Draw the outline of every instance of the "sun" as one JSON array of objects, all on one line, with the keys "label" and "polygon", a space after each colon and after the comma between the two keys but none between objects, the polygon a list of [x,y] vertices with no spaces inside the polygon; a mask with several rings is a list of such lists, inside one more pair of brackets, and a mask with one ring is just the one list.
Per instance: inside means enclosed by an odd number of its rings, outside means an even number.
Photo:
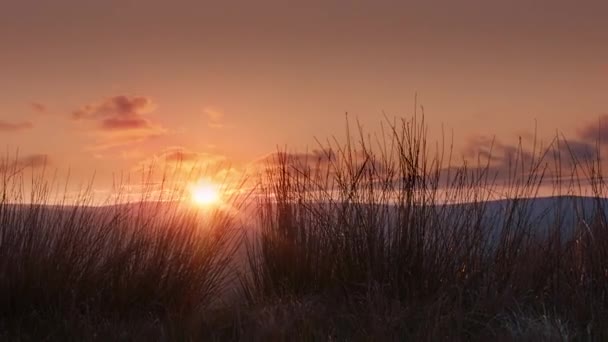
[{"label": "sun", "polygon": [[191,187],[191,197],[193,202],[198,205],[203,206],[210,206],[218,204],[221,202],[221,197],[219,187],[213,183],[201,181]]}]

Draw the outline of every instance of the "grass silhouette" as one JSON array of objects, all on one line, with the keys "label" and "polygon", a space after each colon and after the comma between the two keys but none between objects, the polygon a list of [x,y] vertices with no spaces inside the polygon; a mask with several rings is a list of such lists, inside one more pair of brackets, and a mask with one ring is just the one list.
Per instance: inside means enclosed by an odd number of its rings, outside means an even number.
[{"label": "grass silhouette", "polygon": [[[232,196],[227,201],[238,210],[250,204],[258,223],[244,231],[242,219],[224,210],[205,212],[180,204],[180,189],[161,182],[162,191],[145,190],[139,202],[123,203],[120,193],[106,206],[92,207],[86,188],[77,201],[55,200],[43,178],[33,179],[28,199],[23,194],[24,173],[5,164],[0,207],[0,337],[12,340],[480,340],[601,340],[608,336],[608,234],[600,153],[583,159],[559,136],[545,149],[534,141],[531,152],[519,142],[499,171],[490,153],[473,165],[456,163],[451,143],[429,143],[423,114],[409,120],[387,121],[380,136],[369,137],[362,129],[348,131],[347,141],[329,140],[313,153],[295,154],[280,150],[264,165],[251,196]],[[543,187],[552,189],[553,198],[539,198]],[[539,203],[547,203],[548,210],[539,211]]]}]

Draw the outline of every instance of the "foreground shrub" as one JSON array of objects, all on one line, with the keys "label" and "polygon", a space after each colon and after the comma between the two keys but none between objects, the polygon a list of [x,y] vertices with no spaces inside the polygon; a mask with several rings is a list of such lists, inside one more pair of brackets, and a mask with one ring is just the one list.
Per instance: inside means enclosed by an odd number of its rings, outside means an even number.
[{"label": "foreground shrub", "polygon": [[[31,192],[25,197],[22,190],[23,179],[6,177],[2,191],[4,195],[0,207],[0,329],[9,329],[32,326],[48,321],[50,326],[60,321],[69,326],[78,326],[73,320],[91,321],[90,326],[103,327],[105,322],[135,322],[133,328],[162,326],[171,322],[188,325],[220,300],[232,273],[232,258],[240,238],[240,225],[233,212],[219,208],[206,210],[184,204],[178,191],[162,192],[143,191],[139,201],[123,202],[124,197],[117,193],[112,202],[101,206],[95,204],[91,195],[84,190],[75,200],[69,200],[67,196],[57,199],[48,192],[49,187],[43,176],[33,177]],[[235,198],[226,198],[229,203],[237,205],[241,203]]]},{"label": "foreground shrub", "polygon": [[310,153],[296,154],[280,151],[269,159],[255,192],[257,224],[247,228],[245,243],[241,245],[238,214],[252,222],[238,198],[228,199],[234,210],[206,210],[182,205],[180,190],[161,182],[141,192],[140,200],[126,199],[120,192],[104,206],[95,206],[88,187],[75,198],[54,198],[43,178],[33,178],[27,197],[23,173],[0,165],[4,177],[0,209],[0,339],[19,340],[64,339],[99,340],[387,340],[604,340],[608,335],[608,204],[599,156],[579,158],[560,137],[547,147],[503,147],[504,157],[492,157],[491,148],[480,151],[477,164],[455,163],[450,147],[428,143],[424,119],[416,115],[412,120],[389,123],[387,133],[372,140],[360,128],[358,139],[350,133],[343,144],[335,140]]},{"label": "foreground shrub", "polygon": [[[578,325],[575,331],[596,337],[605,336],[608,302],[605,296],[608,289],[608,241],[606,217],[608,206],[602,192],[604,187],[599,156],[582,160],[569,150],[566,139],[558,138],[547,148],[540,148],[535,141],[530,152],[521,143],[497,165],[491,154],[479,158],[477,165],[453,165],[451,149],[446,152],[442,144],[428,144],[424,119],[414,116],[413,120],[389,124],[389,133],[376,139],[373,145],[361,130],[357,141],[349,130],[346,143],[331,142],[312,153],[294,155],[280,150],[269,162],[260,182],[263,193],[258,202],[260,225],[259,235],[248,240],[250,271],[241,277],[243,292],[250,303],[263,303],[274,298],[319,296],[342,306],[372,295],[399,306],[400,336],[445,338],[449,336],[467,339],[496,330],[496,317],[520,307],[538,311],[545,308]],[[549,188],[558,197],[542,199],[538,193]],[[591,193],[591,197],[570,196],[586,190]],[[366,315],[374,309],[365,308],[358,315]],[[411,308],[416,308],[419,318],[412,314]]]}]

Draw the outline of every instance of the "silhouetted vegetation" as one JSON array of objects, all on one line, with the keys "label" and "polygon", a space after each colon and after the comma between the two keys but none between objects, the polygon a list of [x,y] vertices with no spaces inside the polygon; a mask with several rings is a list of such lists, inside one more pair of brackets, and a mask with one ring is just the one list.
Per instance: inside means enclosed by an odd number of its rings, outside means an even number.
[{"label": "silhouetted vegetation", "polygon": [[[91,208],[85,195],[79,203],[52,202],[45,182],[33,182],[30,198],[22,196],[19,173],[4,171],[3,199],[0,205],[0,337],[15,340],[61,339],[88,340],[260,340],[604,340],[608,335],[608,202],[605,198],[599,146],[594,156],[577,154],[564,137],[557,137],[546,147],[534,140],[527,149],[521,141],[498,163],[491,153],[481,154],[473,165],[460,162],[449,142],[429,142],[423,116],[416,115],[410,120],[387,122],[380,136],[367,136],[363,130],[348,130],[347,141],[330,140],[311,153],[297,154],[280,151],[265,163],[252,197],[257,224],[244,227],[242,219],[225,210],[204,211],[180,204],[176,197],[142,197],[140,202]],[[237,196],[227,200],[238,209],[246,202]],[[540,197],[548,190],[552,197]]]}]

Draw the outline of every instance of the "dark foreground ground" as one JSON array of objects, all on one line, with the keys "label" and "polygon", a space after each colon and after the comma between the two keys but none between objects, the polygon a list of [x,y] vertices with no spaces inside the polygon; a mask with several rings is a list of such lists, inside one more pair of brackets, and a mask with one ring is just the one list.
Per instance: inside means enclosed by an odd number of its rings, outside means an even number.
[{"label": "dark foreground ground", "polygon": [[[1,206],[0,255],[0,340],[13,341],[318,341],[484,340],[527,341],[604,340],[608,331],[608,237],[605,218],[607,202],[599,198],[555,197],[530,200],[486,202],[483,213],[478,204],[437,207],[413,206],[409,208],[326,204],[259,207],[259,217],[246,219],[173,208],[171,204],[105,207]],[[397,218],[407,211],[407,219]]]}]

